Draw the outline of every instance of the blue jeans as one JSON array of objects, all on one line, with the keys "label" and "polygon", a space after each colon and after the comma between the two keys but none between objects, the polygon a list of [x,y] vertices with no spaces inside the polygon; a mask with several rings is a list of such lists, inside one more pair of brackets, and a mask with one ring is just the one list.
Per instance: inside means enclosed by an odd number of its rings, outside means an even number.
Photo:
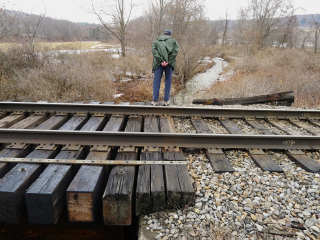
[{"label": "blue jeans", "polygon": [[173,67],[170,65],[166,65],[168,66],[164,67],[161,65],[155,70],[154,74],[153,91],[153,101],[157,102],[159,99],[159,93],[161,80],[163,73],[164,70],[165,72],[165,84],[164,97],[164,101],[169,101],[171,86],[173,70]]}]

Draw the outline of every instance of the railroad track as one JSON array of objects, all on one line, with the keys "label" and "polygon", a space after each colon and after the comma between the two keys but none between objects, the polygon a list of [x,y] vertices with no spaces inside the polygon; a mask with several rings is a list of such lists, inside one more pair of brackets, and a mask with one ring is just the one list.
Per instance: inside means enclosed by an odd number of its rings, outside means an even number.
[{"label": "railroad track", "polygon": [[320,111],[294,110],[261,110],[197,108],[99,104],[26,103],[0,102],[0,223],[18,223],[26,212],[30,223],[56,224],[63,209],[67,207],[69,222],[95,222],[102,214],[105,225],[131,225],[134,215],[146,214],[172,207],[182,207],[194,202],[194,191],[183,152],[185,148],[203,149],[215,172],[231,172],[235,171],[225,154],[227,149],[240,149],[248,152],[253,161],[264,171],[282,172],[284,171],[265,151],[274,150],[283,151],[291,160],[309,172],[320,172],[320,163],[306,154],[320,149]]}]

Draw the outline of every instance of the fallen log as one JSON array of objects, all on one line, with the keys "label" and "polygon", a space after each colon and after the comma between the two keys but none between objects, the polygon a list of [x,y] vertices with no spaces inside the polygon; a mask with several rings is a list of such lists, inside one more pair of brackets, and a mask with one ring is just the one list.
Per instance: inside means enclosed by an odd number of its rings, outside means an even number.
[{"label": "fallen log", "polygon": [[193,104],[214,105],[233,105],[237,104],[242,105],[256,104],[267,103],[276,103],[280,105],[286,105],[291,106],[294,101],[294,95],[293,91],[289,91],[287,92],[283,92],[265,95],[261,95],[257,96],[242,98],[230,98],[220,99],[216,98],[210,99],[195,99],[193,100]]}]

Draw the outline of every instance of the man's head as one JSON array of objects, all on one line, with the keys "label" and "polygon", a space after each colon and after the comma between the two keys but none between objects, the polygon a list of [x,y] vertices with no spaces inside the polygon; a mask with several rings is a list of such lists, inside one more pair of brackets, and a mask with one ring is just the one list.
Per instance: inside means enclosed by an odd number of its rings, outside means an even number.
[{"label": "man's head", "polygon": [[170,30],[165,30],[164,33],[164,35],[168,36],[172,36],[172,34]]}]

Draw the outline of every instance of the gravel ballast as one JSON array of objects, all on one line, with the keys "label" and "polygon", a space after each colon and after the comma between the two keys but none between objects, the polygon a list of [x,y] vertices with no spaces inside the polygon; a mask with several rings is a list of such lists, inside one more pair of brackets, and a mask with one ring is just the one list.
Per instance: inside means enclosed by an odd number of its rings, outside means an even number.
[{"label": "gravel ballast", "polygon": [[[235,171],[234,173],[215,173],[212,168],[208,159],[202,150],[184,149],[185,158],[188,163],[189,173],[192,179],[196,195],[195,202],[193,206],[186,206],[182,209],[175,209],[142,216],[140,221],[142,232],[153,233],[153,238],[158,239],[273,239],[320,239],[320,174],[307,172],[290,160],[283,152],[271,151],[266,152],[284,171],[284,173],[263,172],[252,160],[246,151],[232,150],[224,152]],[[189,119],[174,118],[176,132],[196,133]],[[227,134],[219,122],[215,120],[205,120],[213,134]],[[256,130],[249,127],[241,120],[235,120],[237,125],[243,129],[245,134],[256,134]],[[319,150],[305,152],[308,156],[320,162],[320,155]],[[257,105],[253,108],[284,108],[262,105]],[[307,132],[295,129],[301,131],[301,135],[309,135]],[[269,126],[271,131],[275,128],[269,124],[263,123]],[[243,106],[232,106],[239,108]],[[293,109],[287,107],[284,109]]]}]

